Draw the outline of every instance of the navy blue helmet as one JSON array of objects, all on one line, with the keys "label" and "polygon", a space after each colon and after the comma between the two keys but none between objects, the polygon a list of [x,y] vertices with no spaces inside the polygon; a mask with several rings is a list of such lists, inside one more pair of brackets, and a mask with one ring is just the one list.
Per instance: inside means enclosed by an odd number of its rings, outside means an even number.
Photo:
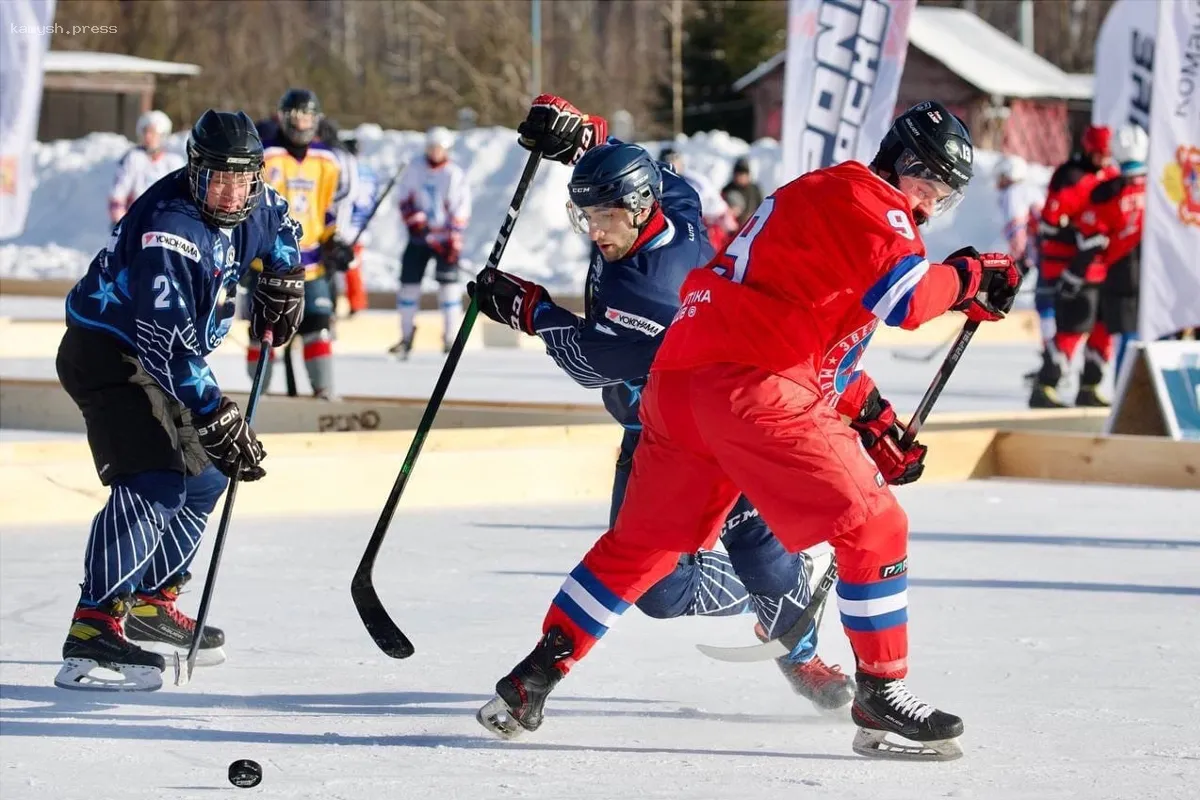
[{"label": "navy blue helmet", "polygon": [[662,191],[662,175],[656,162],[642,147],[633,144],[602,144],[586,152],[575,165],[568,187],[571,204],[581,209],[602,206],[624,208],[635,213],[650,208],[659,201]]},{"label": "navy blue helmet", "polygon": [[[188,176],[191,195],[205,221],[219,227],[233,227],[248,219],[263,195],[262,171],[264,160],[263,144],[251,119],[243,112],[229,112],[210,109],[204,112],[192,128],[187,145]],[[214,180],[225,181],[231,180],[225,173],[236,173],[245,176],[240,182],[245,184],[240,203],[224,208],[219,202],[209,203]]]}]

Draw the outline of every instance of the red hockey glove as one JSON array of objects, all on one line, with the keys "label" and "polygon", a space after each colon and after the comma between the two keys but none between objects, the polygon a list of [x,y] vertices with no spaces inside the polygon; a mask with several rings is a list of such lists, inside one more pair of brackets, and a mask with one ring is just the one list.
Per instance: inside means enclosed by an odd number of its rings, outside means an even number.
[{"label": "red hockey glove", "polygon": [[476,303],[480,312],[492,320],[531,335],[536,334],[533,317],[540,303],[553,303],[544,287],[511,274],[486,266],[477,276],[476,280],[467,284],[467,293]]},{"label": "red hockey glove", "polygon": [[902,485],[914,482],[922,476],[927,448],[915,441],[905,449],[900,446],[903,431],[898,423],[893,407],[882,398],[877,390],[872,390],[858,416],[850,422],[850,426],[860,435],[863,445],[877,466],[887,483],[891,485]]},{"label": "red hockey glove", "polygon": [[586,151],[599,144],[604,143],[607,137],[607,121],[602,117],[585,115],[563,98],[548,93],[536,97],[525,120],[518,126],[519,144],[527,150],[541,153],[544,157],[572,166]]},{"label": "red hockey glove", "polygon": [[422,239],[428,232],[428,223],[426,214],[416,208],[411,201],[407,200],[402,202],[400,208],[403,221],[408,231],[410,239]]},{"label": "red hockey glove", "polygon": [[956,301],[951,310],[963,311],[970,320],[981,322],[1002,320],[1014,303],[1021,279],[1021,273],[1010,257],[1002,253],[978,253],[972,248],[964,248],[950,255],[944,262],[958,270],[962,288]]},{"label": "red hockey glove", "polygon": [[433,243],[430,246],[444,263],[448,265],[456,265],[461,255],[462,247],[462,238],[460,234],[456,233],[452,233],[448,239]]}]

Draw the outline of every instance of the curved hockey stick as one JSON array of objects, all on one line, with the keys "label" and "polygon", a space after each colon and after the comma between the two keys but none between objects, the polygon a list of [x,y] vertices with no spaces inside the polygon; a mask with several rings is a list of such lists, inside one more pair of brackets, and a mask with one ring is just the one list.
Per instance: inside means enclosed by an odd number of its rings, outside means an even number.
[{"label": "curved hockey stick", "polygon": [[[214,546],[195,624],[192,640],[185,659],[181,659],[177,650],[174,654],[175,686],[183,686],[190,682],[200,646],[226,538],[239,483],[238,476],[230,477],[221,517],[214,542]],[[255,371],[246,413],[246,424],[250,425],[253,421],[262,392],[264,378],[272,345],[272,334],[267,330],[260,345],[259,358]]]},{"label": "curved hockey stick", "polygon": [[[477,303],[472,298],[422,417],[418,425],[410,447],[351,583],[351,595],[355,606],[369,634],[384,653],[393,658],[404,659],[416,652],[413,644],[389,616],[378,595],[373,580],[373,568],[396,509],[462,354],[478,313]],[[487,262],[488,267],[497,268],[541,160],[541,154],[534,152],[529,156],[503,223]]]},{"label": "curved hockey stick", "polygon": [[[788,654],[808,632],[836,579],[836,560],[834,558],[813,594],[809,606],[793,626],[779,638],[761,644],[742,647],[721,647],[698,644],[697,648],[703,653],[718,660],[737,662],[765,661]],[[901,448],[912,444],[964,353],[966,348],[980,325],[978,321],[968,320],[953,342],[948,353],[908,424],[901,438]]]}]

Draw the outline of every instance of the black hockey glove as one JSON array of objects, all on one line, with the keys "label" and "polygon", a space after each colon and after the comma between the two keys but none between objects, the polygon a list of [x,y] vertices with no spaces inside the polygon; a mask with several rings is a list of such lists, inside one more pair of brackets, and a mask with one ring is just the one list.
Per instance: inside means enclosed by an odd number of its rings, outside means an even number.
[{"label": "black hockey glove", "polygon": [[245,421],[238,405],[227,397],[222,397],[216,409],[205,416],[193,416],[193,424],[198,434],[200,442],[215,467],[227,477],[247,481],[257,480],[265,476],[265,470],[259,465],[267,454],[251,428]]},{"label": "black hockey glove", "polygon": [[263,341],[265,332],[271,331],[273,345],[277,347],[285,344],[295,333],[303,317],[305,291],[304,268],[300,267],[292,272],[277,274],[264,272],[259,275],[251,300],[250,312],[250,336],[255,341]]},{"label": "black hockey glove", "polygon": [[480,312],[492,320],[531,335],[536,335],[533,317],[539,304],[553,302],[545,288],[537,284],[496,269],[486,267],[477,275],[476,280],[467,284],[467,293],[476,303]]},{"label": "black hockey glove", "polygon": [[572,166],[589,149],[605,142],[607,137],[607,121],[602,117],[585,115],[563,98],[548,93],[535,98],[525,120],[518,126],[519,144],[527,150],[541,153],[544,157]]},{"label": "black hockey glove", "polygon": [[344,272],[348,271],[354,259],[354,251],[350,245],[335,238],[331,238],[321,245],[321,259],[328,272]]}]

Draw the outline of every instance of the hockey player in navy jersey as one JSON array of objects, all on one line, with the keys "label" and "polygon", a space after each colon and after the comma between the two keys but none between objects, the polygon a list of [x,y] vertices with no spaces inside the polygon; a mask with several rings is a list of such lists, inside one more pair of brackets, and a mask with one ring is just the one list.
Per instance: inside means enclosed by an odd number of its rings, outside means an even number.
[{"label": "hockey player in navy jersey", "polygon": [[[67,327],[56,358],[59,380],[82,411],[96,468],[111,495],[93,521],[85,556],[80,599],[62,653],[64,663],[54,682],[65,688],[149,690],[160,688],[164,659],[157,651],[187,650],[195,633],[195,622],[175,605],[207,520],[231,475],[248,482],[262,477],[265,452],[234,401],[223,395],[205,359],[221,343],[232,323],[237,282],[256,257],[265,265],[251,302],[251,332],[257,340],[269,331],[278,346],[294,334],[303,313],[304,278],[299,251],[300,226],[289,216],[287,202],[262,182],[263,145],[251,120],[246,114],[208,110],[194,124],[187,146],[187,167],[166,175],[135,201],[66,300]],[[197,664],[215,664],[224,660],[222,631],[205,626]],[[91,674],[99,666],[123,674],[120,680]]]},{"label": "hockey player in navy jersey", "polygon": [[[568,212],[578,232],[586,232],[594,243],[585,286],[585,316],[581,318],[555,303],[543,287],[502,271],[485,268],[468,288],[483,315],[543,340],[550,357],[581,386],[600,389],[606,409],[625,429],[616,468],[610,515],[610,525],[623,500],[634,451],[640,438],[639,398],[663,333],[679,308],[679,288],[687,272],[711,260],[713,252],[702,221],[699,196],[682,178],[659,166],[643,147],[605,139],[607,124],[602,118],[585,116],[560,97],[538,96],[519,130],[521,146],[574,167],[569,184]],[[728,553],[704,551],[682,557],[675,571],[648,591],[637,604],[649,617],[668,618],[686,615],[732,615],[752,610],[758,615],[757,635],[763,640],[776,638],[794,626],[809,600],[807,556],[787,553],[743,496],[728,517],[721,537]],[[821,708],[835,709],[852,700],[853,684],[838,668],[826,666],[816,654],[816,629],[778,664],[795,690]],[[606,622],[603,610],[573,600],[571,586],[588,578],[573,573],[555,601],[585,625],[602,628]]]}]

